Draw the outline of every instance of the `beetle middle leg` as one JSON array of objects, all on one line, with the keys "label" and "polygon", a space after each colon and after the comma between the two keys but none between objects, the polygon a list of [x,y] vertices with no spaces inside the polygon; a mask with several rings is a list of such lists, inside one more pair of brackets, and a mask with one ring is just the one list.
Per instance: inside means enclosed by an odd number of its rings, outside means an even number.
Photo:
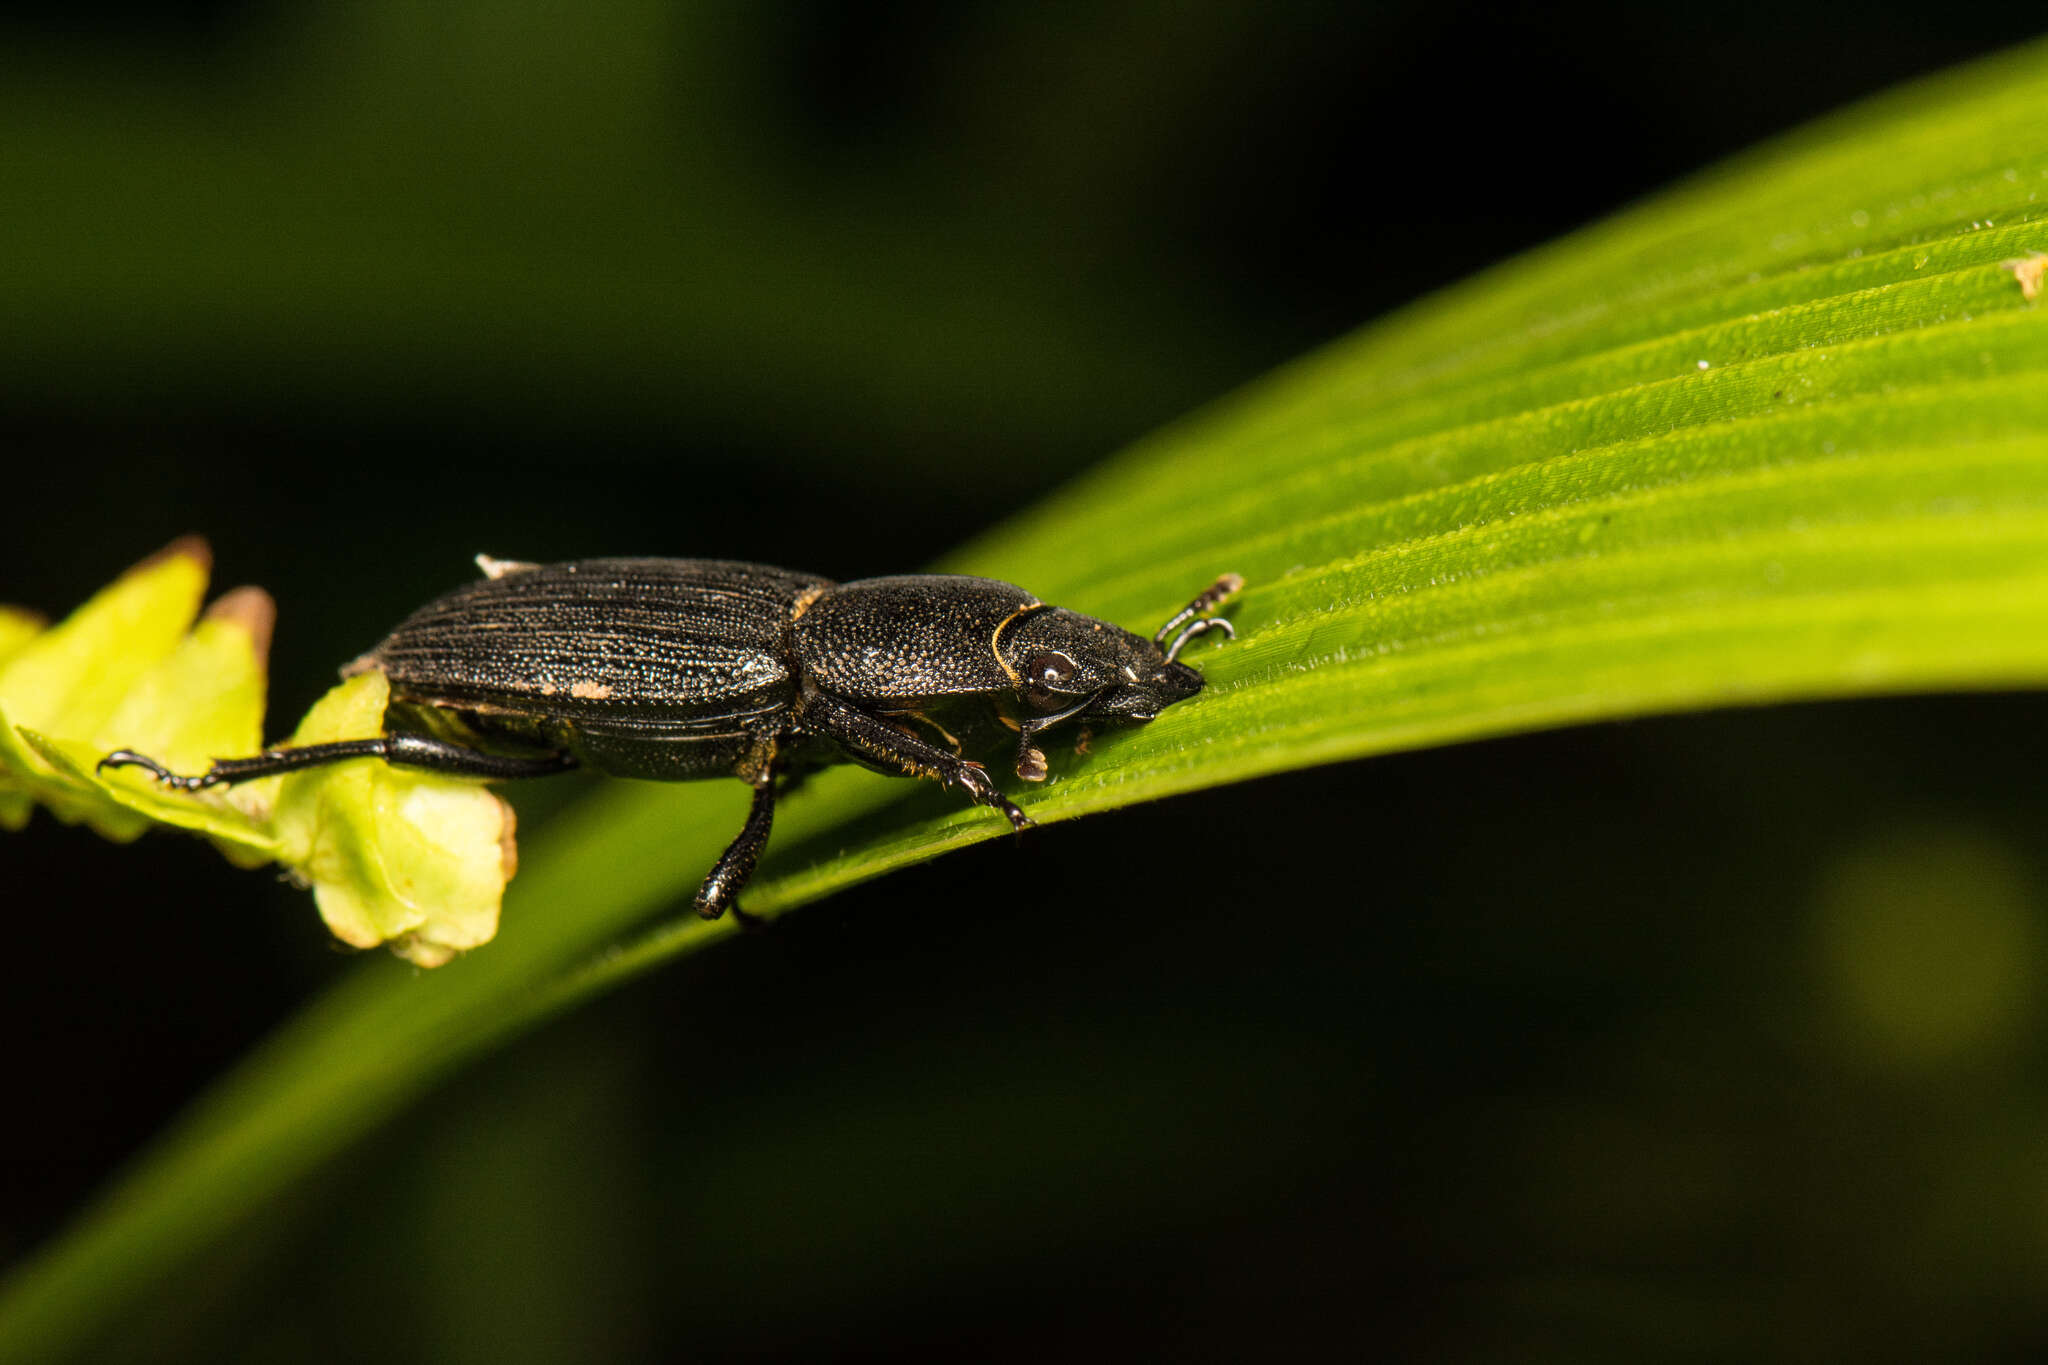
[{"label": "beetle middle leg", "polygon": [[753,797],[745,823],[707,875],[694,898],[695,911],[705,920],[716,920],[729,909],[742,924],[759,923],[754,917],[746,915],[735,902],[738,893],[751,878],[771,831],[776,795],[776,773],[766,768],[749,779],[753,787]]},{"label": "beetle middle leg", "polygon": [[953,755],[899,726],[808,686],[797,703],[798,720],[806,730],[836,742],[849,752],[904,776],[927,777],[961,788],[972,802],[992,807],[1006,816],[1017,831],[1036,823],[1000,792],[981,764]]},{"label": "beetle middle leg", "polygon": [[495,780],[552,775],[577,767],[576,759],[564,752],[524,758],[497,755],[418,735],[400,733],[377,738],[350,740],[271,750],[247,759],[216,759],[203,774],[182,775],[171,772],[155,759],[125,748],[110,753],[100,760],[95,769],[138,765],[151,773],[160,784],[182,791],[193,792],[332,763],[363,758],[380,758],[390,763],[452,775]]}]

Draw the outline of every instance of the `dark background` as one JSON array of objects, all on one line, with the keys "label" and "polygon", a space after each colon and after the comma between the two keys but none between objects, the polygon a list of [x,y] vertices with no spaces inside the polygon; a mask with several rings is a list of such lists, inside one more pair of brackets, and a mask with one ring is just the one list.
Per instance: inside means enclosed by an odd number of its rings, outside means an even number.
[{"label": "dark background", "polygon": [[[2048,1077],[2043,1076],[2040,719],[2031,697],[1861,702],[1603,727],[1305,772],[996,843],[882,880],[647,979],[471,1069],[181,1284],[124,1342],[137,1358],[536,1360],[739,1355],[1039,1359],[1106,1352],[1236,1357],[1295,1344],[1442,1359],[2023,1356],[2048,1345]],[[278,596],[273,733],[405,610],[469,575],[468,557],[651,553],[746,557],[850,577],[922,565],[1153,427],[1339,333],[1848,100],[2031,35],[2030,4],[1595,6],[1515,17],[1460,3],[538,5],[87,4],[0,16],[0,434],[9,453],[0,596],[58,614],[177,533],[210,536],[220,585],[260,581]],[[5,1131],[0,1252],[33,1248],[189,1098],[346,966],[300,893],[169,836],[118,849],[43,818],[0,846],[12,965],[0,1003],[18,1115]],[[521,796],[526,820],[577,794],[570,781]]]}]

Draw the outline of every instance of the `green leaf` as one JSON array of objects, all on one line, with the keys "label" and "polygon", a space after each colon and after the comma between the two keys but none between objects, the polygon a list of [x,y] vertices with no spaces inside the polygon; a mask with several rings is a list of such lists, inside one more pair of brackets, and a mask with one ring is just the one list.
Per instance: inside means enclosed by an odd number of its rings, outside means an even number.
[{"label": "green leaf", "polygon": [[[148,766],[101,767],[101,759],[116,749],[133,749],[173,773],[203,772],[215,756],[248,755],[260,750],[267,652],[276,609],[267,593],[247,586],[225,594],[186,632],[205,588],[209,556],[203,541],[186,539],[135,567],[50,631],[20,612],[0,617],[0,643],[12,656],[0,671],[0,825],[20,829],[38,802],[66,820],[84,820],[106,837],[127,841],[157,822],[204,835],[240,866],[278,861],[310,889],[331,931],[358,948],[386,943],[416,965],[436,966],[494,936],[505,883],[516,865],[512,808],[479,784],[373,762],[342,763],[193,793],[165,787]],[[315,705],[290,742],[306,745],[381,735],[389,687],[374,669],[345,681]]]},{"label": "green leaf", "polygon": [[[513,868],[511,807],[477,783],[378,762],[352,762],[290,774],[281,779],[274,824],[282,861],[310,879],[322,916],[338,938],[359,948],[389,943],[400,955],[421,966],[440,966],[456,954],[489,941],[497,931],[502,893]],[[311,711],[290,742],[293,747],[381,735],[389,688],[383,672],[373,669],[355,675],[328,693]]]},{"label": "green leaf", "polygon": [[86,746],[64,764],[51,754],[52,740],[31,741],[42,755],[71,776],[140,816],[123,826],[103,816],[94,825],[119,837],[138,834],[153,820],[208,833],[231,859],[252,866],[276,857],[275,840],[255,837],[253,816],[267,810],[267,792],[261,786],[189,797],[170,793],[136,769],[99,771],[98,758],[126,746],[148,752],[176,771],[202,771],[214,756],[252,753],[261,747],[269,640],[275,616],[275,605],[263,590],[246,586],[226,594],[207,609],[193,629],[168,655],[136,680]]},{"label": "green leaf", "polygon": [[[138,834],[151,821],[202,834],[214,840],[231,859],[246,867],[277,859],[279,847],[255,822],[216,793],[192,795],[165,791],[118,774],[96,771],[97,760],[108,751],[104,745],[59,739],[22,727],[18,732],[27,746],[75,789],[96,790],[137,817],[132,827]],[[4,749],[8,729],[4,713],[0,713],[0,749]],[[112,822],[104,816],[97,823],[104,827]]]},{"label": "green leaf", "polygon": [[133,838],[144,827],[131,813],[93,788],[55,779],[49,766],[17,739],[14,726],[71,738],[97,735],[130,695],[175,652],[198,612],[210,565],[210,552],[201,540],[187,537],[132,568],[57,626],[16,642],[0,669],[0,825],[18,829],[26,819],[31,801],[41,801],[62,819],[87,822],[111,838]]},{"label": "green leaf", "polygon": [[[1099,737],[1086,757],[1049,749],[1053,779],[1017,798],[1048,821],[1287,768],[1531,728],[1693,707],[1928,688],[2038,686],[2048,674],[2048,314],[2036,305],[2048,178],[2048,48],[2038,46],[1855,109],[1367,329],[1155,437],[949,563],[1023,582],[1046,599],[1143,628],[1226,570],[1244,574],[1234,645],[1205,640],[1190,653],[1210,688],[1143,729]],[[679,905],[742,816],[739,784],[659,787],[619,783],[553,825],[530,852],[499,942],[422,980],[386,963],[369,963],[224,1083],[58,1243],[18,1272],[0,1303],[0,1354],[45,1358],[81,1347],[106,1318],[465,1058],[594,990],[729,931],[676,918],[622,948],[606,949],[643,915]],[[1007,827],[939,792],[837,769],[790,800],[747,906],[771,914]]]}]

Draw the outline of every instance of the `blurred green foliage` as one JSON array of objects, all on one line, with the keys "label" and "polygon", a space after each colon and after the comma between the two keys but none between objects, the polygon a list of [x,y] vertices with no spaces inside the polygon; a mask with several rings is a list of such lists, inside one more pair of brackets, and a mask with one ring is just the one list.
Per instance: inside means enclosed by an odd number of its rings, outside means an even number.
[{"label": "blurred green foliage", "polygon": [[[294,419],[414,405],[428,382],[437,401],[528,431],[730,432],[826,448],[855,423],[927,476],[950,472],[963,449],[980,454],[976,479],[1014,488],[1039,482],[1003,459],[1057,449],[1069,464],[1093,451],[1104,428],[1132,431],[1206,394],[1228,371],[1235,347],[1179,318],[1170,288],[1119,289],[1136,315],[1104,318],[1090,301],[1098,276],[1135,263],[1020,250],[1024,238],[1060,233],[1057,200],[990,214],[952,201],[987,190],[931,180],[916,164],[865,165],[866,174],[801,175],[759,46],[778,42],[778,22],[739,7],[618,0],[603,5],[378,3],[270,12],[202,55],[91,51],[13,40],[0,105],[11,191],[0,204],[0,237],[39,266],[0,279],[0,364],[22,388],[105,413],[267,406]],[[1146,101],[1109,86],[1093,136],[1071,137],[1075,108],[1037,130],[1010,51],[995,81],[962,69],[937,92],[966,151],[1053,186],[1116,179],[1164,140],[1128,116],[1175,117],[1196,95],[1174,88],[1226,59],[1251,7],[1221,4],[1151,49]],[[990,50],[1042,30],[1024,16],[985,12]],[[1050,62],[1084,60],[1086,34],[1064,31],[1042,55]],[[1142,338],[1186,327],[1169,363]],[[942,233],[904,228],[925,214],[953,224]]]}]

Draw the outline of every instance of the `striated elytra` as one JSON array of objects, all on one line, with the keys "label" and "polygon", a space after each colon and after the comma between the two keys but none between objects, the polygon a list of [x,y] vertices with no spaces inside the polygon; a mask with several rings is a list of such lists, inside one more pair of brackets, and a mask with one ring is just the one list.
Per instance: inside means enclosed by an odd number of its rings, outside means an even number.
[{"label": "striated elytra", "polygon": [[1142,722],[1202,689],[1202,677],[1176,658],[1190,640],[1212,629],[1235,635],[1227,621],[1212,614],[1243,582],[1226,573],[1148,638],[1041,601],[1005,581],[957,575],[899,575],[843,583],[763,565],[713,560],[611,557],[545,565],[477,557],[486,577],[426,604],[343,672],[382,669],[391,684],[382,737],[271,750],[255,757],[216,760],[205,773],[182,777],[130,749],[109,753],[99,766],[141,765],[171,787],[193,791],[323,764],[365,758],[490,780],[551,774],[580,766],[617,776],[671,781],[736,775],[755,791],[745,825],[705,878],[694,903],[710,919],[733,906],[768,839],[777,792],[793,775],[822,764],[849,760],[888,774],[936,779],[1003,813],[1019,831],[1033,822],[998,790],[982,765],[962,757],[963,739],[995,723],[1014,731],[1018,777],[1041,782],[1048,771],[1035,737],[1060,722]]}]

